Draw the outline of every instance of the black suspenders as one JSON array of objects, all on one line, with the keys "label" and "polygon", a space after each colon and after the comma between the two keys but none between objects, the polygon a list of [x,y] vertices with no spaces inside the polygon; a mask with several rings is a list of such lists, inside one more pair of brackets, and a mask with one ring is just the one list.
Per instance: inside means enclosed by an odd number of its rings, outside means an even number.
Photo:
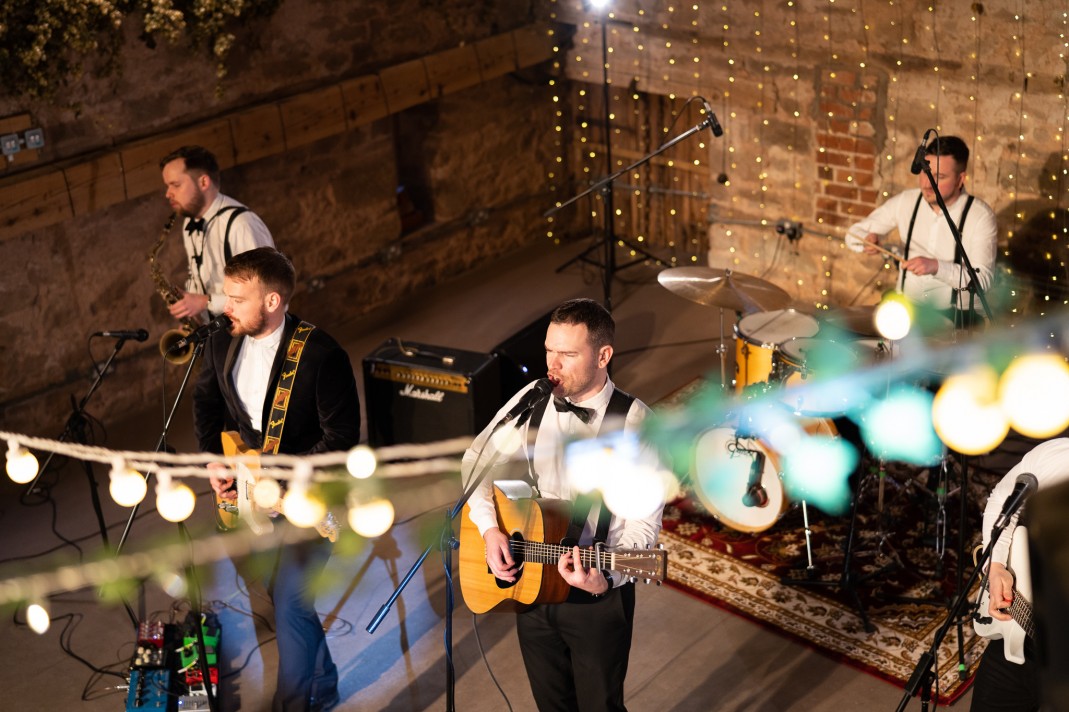
[{"label": "black suspenders", "polygon": [[[912,213],[904,248],[903,260],[909,259],[909,251],[916,219],[918,214],[923,197],[924,196],[919,194]],[[968,195],[964,208],[957,227],[959,235],[962,235],[963,227],[967,216],[974,200],[974,196]],[[963,257],[961,247],[955,244],[955,251],[954,264],[961,265]],[[904,291],[904,285],[907,274],[906,270],[902,270],[899,289]],[[955,296],[952,292],[951,297],[951,307],[957,307]],[[975,285],[977,289],[980,285]]]}]

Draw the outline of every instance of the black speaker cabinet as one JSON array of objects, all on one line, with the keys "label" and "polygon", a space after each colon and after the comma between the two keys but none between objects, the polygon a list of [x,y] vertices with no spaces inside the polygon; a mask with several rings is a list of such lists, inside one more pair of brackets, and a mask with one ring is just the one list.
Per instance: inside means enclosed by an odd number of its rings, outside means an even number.
[{"label": "black speaker cabinet", "polygon": [[500,363],[497,355],[473,352],[394,339],[389,339],[363,359],[364,388],[368,421],[368,440],[373,447],[396,444],[427,442],[478,434],[510,395],[502,396]]},{"label": "black speaker cabinet", "polygon": [[551,310],[527,325],[493,348],[491,352],[497,355],[501,361],[502,393],[506,400],[527,384],[537,379],[546,377],[547,371],[545,348],[545,338],[552,314]]}]

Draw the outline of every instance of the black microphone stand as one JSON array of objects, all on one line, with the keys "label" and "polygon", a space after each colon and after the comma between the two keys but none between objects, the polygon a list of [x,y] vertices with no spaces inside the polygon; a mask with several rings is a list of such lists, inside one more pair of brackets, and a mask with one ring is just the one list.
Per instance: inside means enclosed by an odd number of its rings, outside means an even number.
[{"label": "black microphone stand", "polygon": [[[206,694],[209,710],[214,712],[218,709],[216,696],[212,686],[200,612],[202,602],[192,563],[188,568],[192,587],[198,592],[191,599],[191,612],[194,616],[198,653],[197,657]],[[167,434],[191,376],[194,367],[204,348],[205,339],[194,340],[194,345],[189,362],[171,408],[166,418],[154,452],[160,452],[165,448]],[[125,528],[116,548],[116,557],[120,553],[128,537],[140,506],[139,502],[132,507]],[[179,523],[179,531],[189,537],[183,523]],[[146,485],[151,478],[151,472],[145,474]],[[135,617],[134,624],[136,629],[138,622]]]},{"label": "black microphone stand", "polygon": [[[446,648],[446,712],[455,712],[455,671],[452,656],[452,615],[454,607],[454,598],[452,582],[452,551],[459,548],[459,542],[454,535],[452,523],[474,493],[485,479],[488,469],[484,466],[449,511],[438,538],[437,546],[441,550],[446,577],[446,600],[444,644]],[[435,545],[430,543],[424,550],[386,601],[377,612],[366,628],[369,635],[374,633],[391,609],[393,604],[422,565]],[[537,398],[515,419],[515,427],[520,428],[543,398]],[[503,419],[495,425],[487,439],[486,444],[507,420]]]},{"label": "black microphone stand", "polygon": [[[686,138],[714,125],[715,119],[710,112],[702,122],[630,165],[593,184],[589,188],[545,212],[543,216],[547,218],[595,191],[599,191],[603,194],[604,206],[603,213],[604,219],[603,238],[600,246],[603,251],[603,262],[596,262],[586,256],[600,245],[594,244],[556,269],[558,273],[580,259],[602,267],[603,305],[612,312],[612,283],[616,272],[641,263],[645,258],[663,265],[661,260],[647,251],[625,240],[619,240],[631,250],[643,256],[621,266],[616,265],[616,239],[614,227],[613,183],[617,178],[644,164]],[[607,170],[612,172],[612,163],[610,113],[607,38],[607,20],[601,22],[605,137]]]},{"label": "black microphone stand", "polygon": [[908,704],[910,698],[917,694],[919,688],[921,692],[922,712],[927,712],[928,704],[931,699],[931,685],[935,678],[933,666],[937,660],[938,650],[951,626],[957,624],[959,628],[959,650],[961,646],[960,620],[959,616],[963,606],[967,600],[968,592],[979,577],[1006,525],[993,527],[989,544],[983,552],[965,586],[958,591],[946,619],[935,635],[931,648],[922,655],[905,686],[905,692],[895,712],[902,712]]},{"label": "black microphone stand", "polygon": [[[114,349],[102,368],[97,369],[95,379],[88,391],[78,403],[71,397],[73,411],[70,415],[61,434],[57,439],[61,442],[72,442],[84,445],[88,445],[88,435],[89,421],[85,413],[85,407],[102,382],[105,375],[109,372],[111,365],[126,342],[126,337],[121,337],[116,342]],[[106,525],[99,496],[98,485],[92,464],[86,460],[82,460],[88,481],[92,505],[97,519],[101,537],[105,547],[109,546],[109,542]],[[23,496],[27,497],[34,494],[38,482],[48,469],[55,455],[53,450],[39,469],[38,474],[30,484]]]},{"label": "black microphone stand", "polygon": [[[978,281],[977,274],[964,247],[961,234],[950,215],[927,160],[920,161],[920,166],[931,184],[941,211],[950,229],[961,257],[962,263],[969,277],[969,289],[979,300],[989,321],[993,321],[993,314],[983,290]],[[956,297],[954,308],[958,307]],[[938,135],[934,141],[939,141]]]}]

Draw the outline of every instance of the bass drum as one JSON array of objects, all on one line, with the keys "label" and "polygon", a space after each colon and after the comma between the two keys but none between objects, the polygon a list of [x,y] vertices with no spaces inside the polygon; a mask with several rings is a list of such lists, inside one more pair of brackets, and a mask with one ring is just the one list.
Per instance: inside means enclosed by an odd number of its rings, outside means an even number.
[{"label": "bass drum", "polygon": [[[692,470],[695,495],[708,511],[727,527],[744,532],[763,532],[775,524],[788,509],[789,501],[783,486],[780,456],[769,445],[754,437],[740,436],[735,428],[721,427],[708,430],[701,434],[696,443]],[[839,433],[831,419],[802,419],[802,427],[810,435],[837,437]]]}]

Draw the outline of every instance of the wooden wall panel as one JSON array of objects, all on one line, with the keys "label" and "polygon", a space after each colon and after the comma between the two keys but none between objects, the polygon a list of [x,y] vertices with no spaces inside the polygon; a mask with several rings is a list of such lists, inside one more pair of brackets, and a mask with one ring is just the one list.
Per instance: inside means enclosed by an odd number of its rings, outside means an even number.
[{"label": "wooden wall panel", "polygon": [[341,90],[336,84],[323,89],[303,94],[280,103],[280,109],[284,131],[286,148],[291,150],[324,138],[342,133],[346,130],[346,121]]},{"label": "wooden wall panel", "polygon": [[510,34],[499,35],[476,42],[474,46],[478,59],[481,76],[483,81],[502,76],[517,69],[516,47],[514,36]]},{"label": "wooden wall panel", "polygon": [[253,108],[230,117],[230,123],[233,140],[236,165],[240,165],[283,152],[285,147],[282,115],[277,104],[271,104]]},{"label": "wooden wall panel", "polygon": [[386,102],[381,81],[379,75],[369,75],[342,82],[341,87],[347,126],[350,130],[388,116],[390,112]]},{"label": "wooden wall panel", "polygon": [[30,175],[22,174],[16,178],[0,182],[0,240],[8,237],[71,219],[73,215],[65,178],[62,172],[57,169]]},{"label": "wooden wall panel", "polygon": [[197,144],[206,148],[214,153],[222,170],[235,165],[233,144],[228,121],[222,119],[172,134],[158,137],[126,147],[121,152],[127,197],[134,198],[162,189],[162,180],[159,167],[159,159],[183,145]]},{"label": "wooden wall panel", "polygon": [[381,80],[384,98],[390,113],[395,113],[427,101],[431,98],[431,90],[424,61],[420,59],[393,66],[383,70],[379,75]]},{"label": "wooden wall panel", "polygon": [[125,188],[122,162],[118,152],[114,152],[95,157],[83,163],[73,165],[64,169],[66,180],[74,216],[81,216],[121,202],[127,198]]},{"label": "wooden wall panel", "polygon": [[480,74],[479,58],[472,44],[437,53],[424,59],[433,98],[454,93],[479,84],[482,80]]}]

